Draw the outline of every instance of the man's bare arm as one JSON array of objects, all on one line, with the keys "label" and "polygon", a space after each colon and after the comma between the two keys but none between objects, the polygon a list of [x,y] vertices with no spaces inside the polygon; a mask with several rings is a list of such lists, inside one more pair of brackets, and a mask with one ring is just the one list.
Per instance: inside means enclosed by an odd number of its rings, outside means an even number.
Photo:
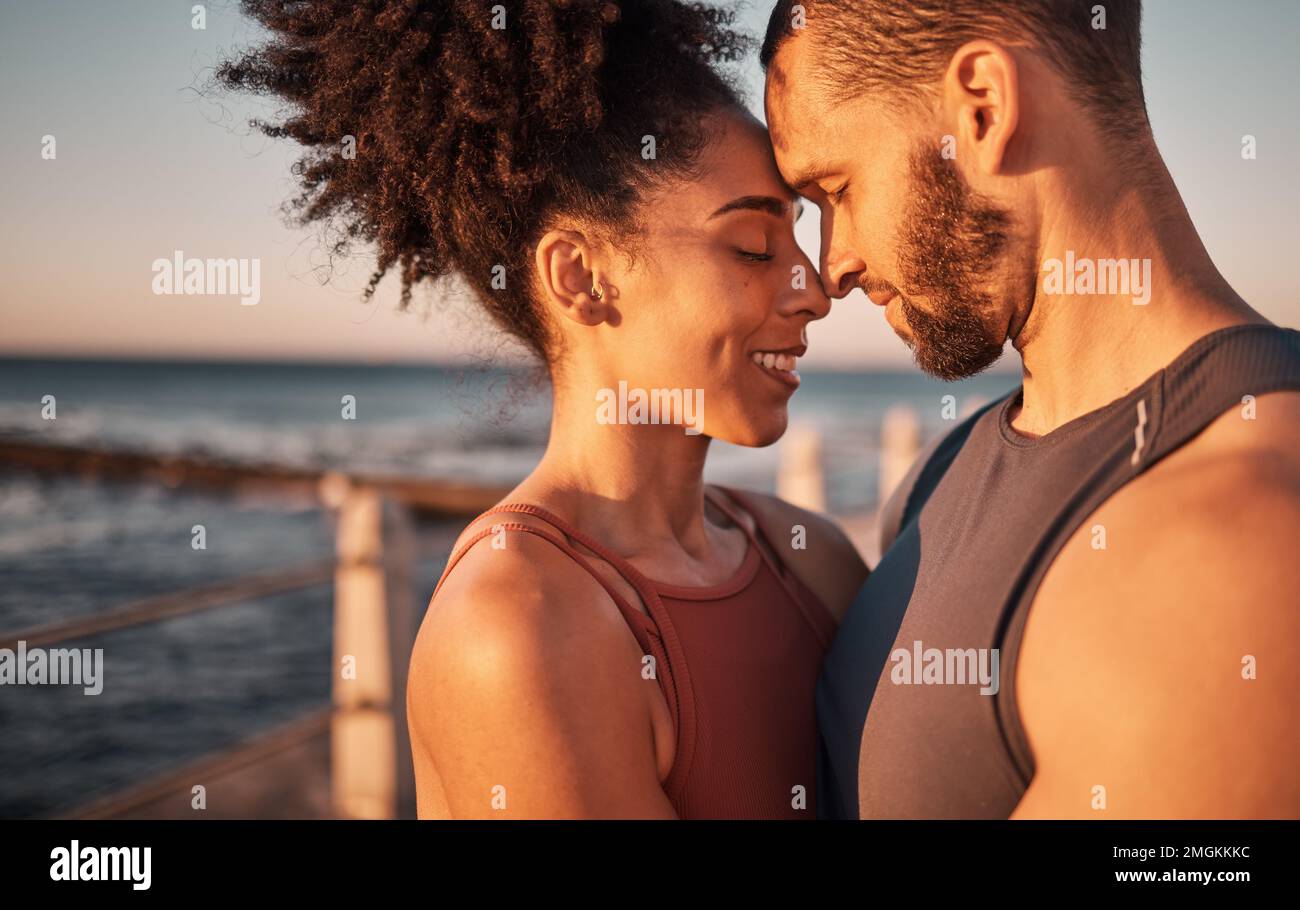
[{"label": "man's bare arm", "polygon": [[[1099,510],[1064,549],[1041,587],[1028,621],[1017,674],[1021,718],[1035,756],[1036,776],[1012,817],[1163,818],[1300,817],[1300,474],[1294,454],[1267,448],[1220,457],[1193,455]],[[1093,547],[1098,525],[1105,530],[1105,550]]]}]

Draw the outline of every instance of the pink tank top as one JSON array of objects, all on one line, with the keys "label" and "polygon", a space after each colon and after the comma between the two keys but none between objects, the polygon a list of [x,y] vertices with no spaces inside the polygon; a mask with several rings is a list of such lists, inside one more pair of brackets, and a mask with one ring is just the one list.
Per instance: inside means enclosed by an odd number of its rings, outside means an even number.
[{"label": "pink tank top", "polygon": [[[709,499],[748,535],[746,556],[733,578],[713,587],[684,587],[652,581],[621,557],[545,510],[529,504],[502,504],[482,514],[515,513],[540,518],[559,533],[518,522],[501,522],[474,535],[451,556],[438,587],[470,547],[499,528],[536,534],[563,550],[599,582],[619,608],[645,653],[655,657],[656,677],[669,707],[677,740],[673,765],[663,787],[679,818],[816,819],[816,680],[836,626],[830,611],[774,556],[778,549],[770,540],[767,549],[721,496]],[[640,596],[650,615],[630,604],[569,541],[580,543],[612,566]],[[746,509],[744,493],[720,487]]]}]

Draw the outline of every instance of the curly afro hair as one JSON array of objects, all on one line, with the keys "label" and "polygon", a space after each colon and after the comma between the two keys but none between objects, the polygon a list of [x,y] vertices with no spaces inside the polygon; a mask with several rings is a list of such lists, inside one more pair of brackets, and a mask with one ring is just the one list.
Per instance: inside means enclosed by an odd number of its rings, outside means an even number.
[{"label": "curly afro hair", "polygon": [[[269,41],[221,63],[215,77],[222,88],[275,97],[285,104],[282,122],[253,121],[253,126],[272,137],[290,137],[306,149],[293,168],[302,190],[287,206],[301,224],[319,223],[338,229],[333,251],[344,254],[356,239],[377,247],[377,268],[364,295],[367,300],[393,265],[400,267],[403,309],[409,305],[413,286],[455,274],[463,278],[498,324],[546,361],[554,346],[532,296],[533,248],[558,217],[604,228],[631,255],[645,193],[668,178],[688,176],[709,135],[704,115],[719,108],[742,106],[736,83],[715,64],[736,60],[751,48],[750,38],[731,29],[734,11],[675,0],[325,0],[243,0],[244,12],[270,32]],[[649,161],[642,154],[643,136],[655,136],[655,156]],[[356,153],[344,154],[350,136]]]}]

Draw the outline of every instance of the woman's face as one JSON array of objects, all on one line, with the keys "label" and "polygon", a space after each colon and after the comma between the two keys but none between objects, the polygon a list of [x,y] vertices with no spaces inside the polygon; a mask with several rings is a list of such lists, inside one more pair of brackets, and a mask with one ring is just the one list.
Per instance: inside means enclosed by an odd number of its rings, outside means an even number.
[{"label": "woman's face", "polygon": [[629,270],[610,276],[617,292],[608,301],[618,316],[604,351],[605,373],[627,381],[629,389],[674,389],[702,405],[701,431],[708,436],[747,446],[764,446],[777,440],[787,428],[787,403],[798,386],[797,359],[806,351],[806,324],[827,314],[830,307],[812,263],[796,244],[792,228],[802,206],[778,174],[766,129],[745,113],[714,113],[715,136],[701,154],[699,180],[675,182],[648,201],[643,217],[648,227]]}]

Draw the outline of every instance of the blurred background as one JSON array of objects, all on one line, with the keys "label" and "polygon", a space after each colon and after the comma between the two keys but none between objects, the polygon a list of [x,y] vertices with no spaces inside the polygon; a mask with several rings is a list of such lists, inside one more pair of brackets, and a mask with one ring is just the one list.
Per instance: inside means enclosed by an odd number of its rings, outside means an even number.
[{"label": "blurred background", "polygon": [[[387,279],[370,305],[359,300],[373,264],[364,255],[332,262],[314,233],[286,227],[278,206],[293,193],[293,147],[249,132],[247,119],[275,113],[251,98],[214,98],[202,91],[217,61],[259,37],[231,2],[204,3],[201,29],[191,2],[1,1],[0,10],[0,190],[3,200],[0,303],[0,646],[104,648],[105,687],[96,697],[67,686],[0,687],[0,817],[382,817],[415,815],[401,699],[410,640],[458,530],[535,465],[546,439],[549,393],[517,349],[497,336],[464,300],[423,297],[414,312],[398,312],[396,281]],[[1157,140],[1211,254],[1233,287],[1274,323],[1300,325],[1300,302],[1290,270],[1300,192],[1292,172],[1300,137],[1295,107],[1300,6],[1288,0],[1147,0],[1144,26],[1146,91]],[[857,291],[812,328],[789,435],[759,451],[714,443],[710,479],[782,494],[837,515],[874,562],[874,510],[919,447],[959,416],[1019,384],[1014,350],[990,373],[953,385],[924,378],[873,306]],[[242,307],[235,296],[155,296],[152,263],[179,250],[187,257],[260,259],[260,304]],[[810,205],[798,228],[800,242],[817,262],[818,214]],[[761,70],[754,59],[744,64],[752,109],[761,120]],[[742,5],[742,26],[761,37],[769,4]],[[357,657],[356,678],[337,672],[342,655]],[[1241,157],[1246,135],[1255,137],[1256,159]]]}]

